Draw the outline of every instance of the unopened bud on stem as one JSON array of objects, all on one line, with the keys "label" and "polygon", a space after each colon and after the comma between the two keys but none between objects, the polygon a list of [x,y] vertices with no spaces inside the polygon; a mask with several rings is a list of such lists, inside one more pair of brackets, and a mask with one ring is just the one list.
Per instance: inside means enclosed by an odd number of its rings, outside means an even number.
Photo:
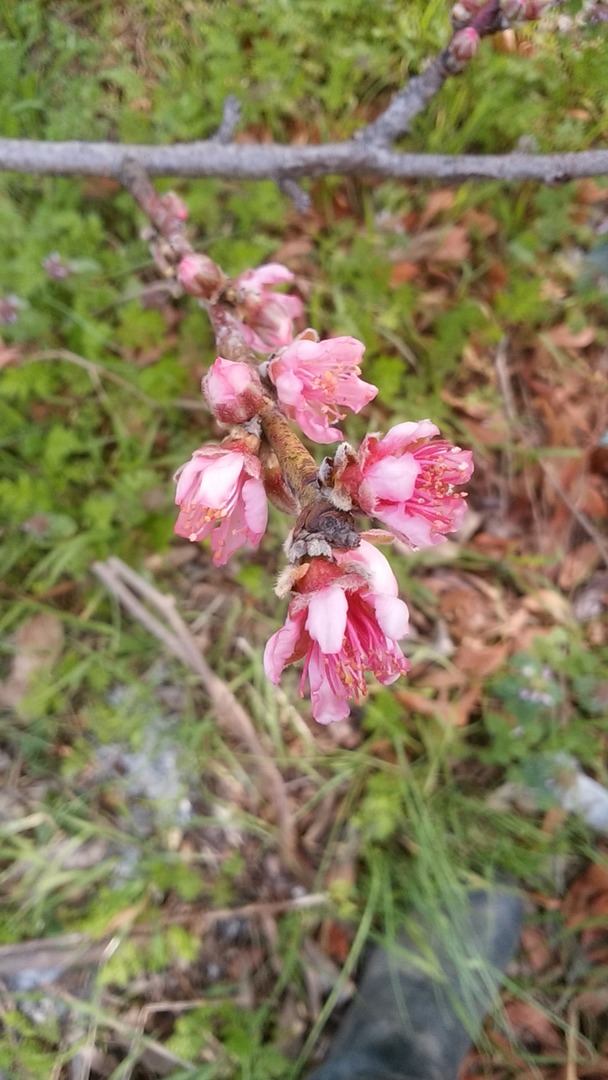
[{"label": "unopened bud on stem", "polygon": [[453,60],[458,68],[464,65],[474,57],[478,49],[480,41],[479,33],[472,27],[468,26],[456,32],[453,37],[448,50],[452,60]]},{"label": "unopened bud on stem", "polygon": [[215,262],[206,256],[194,253],[183,257],[178,266],[178,278],[185,291],[200,298],[209,299],[217,293],[227,279]]}]

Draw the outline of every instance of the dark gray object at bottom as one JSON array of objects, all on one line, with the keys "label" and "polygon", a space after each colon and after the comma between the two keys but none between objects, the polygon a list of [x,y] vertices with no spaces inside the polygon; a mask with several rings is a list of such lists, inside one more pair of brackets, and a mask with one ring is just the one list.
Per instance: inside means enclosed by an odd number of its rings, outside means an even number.
[{"label": "dark gray object at bottom", "polygon": [[504,891],[470,893],[461,911],[441,914],[441,929],[421,920],[415,936],[399,935],[395,950],[372,949],[361,978],[357,997],[347,1012],[324,1063],[311,1074],[307,1080],[455,1080],[464,1057],[496,995],[502,974],[517,947],[524,907],[517,895]]}]

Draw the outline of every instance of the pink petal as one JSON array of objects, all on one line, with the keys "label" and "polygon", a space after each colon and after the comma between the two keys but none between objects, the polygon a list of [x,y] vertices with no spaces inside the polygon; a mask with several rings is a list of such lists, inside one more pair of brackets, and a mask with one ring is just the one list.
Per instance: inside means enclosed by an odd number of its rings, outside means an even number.
[{"label": "pink petal", "polygon": [[349,716],[348,692],[346,687],[337,690],[331,686],[323,657],[319,655],[319,648],[314,648],[309,659],[308,674],[313,717],[318,723],[327,724],[343,720]]},{"label": "pink petal", "polygon": [[303,399],[302,397],[304,388],[302,382],[293,371],[279,367],[280,363],[280,358],[276,361],[271,361],[269,368],[270,379],[274,382],[279,397],[282,404],[297,406],[302,404]]},{"label": "pink petal", "polygon": [[392,456],[384,456],[373,462],[365,471],[365,479],[374,495],[377,499],[395,502],[403,502],[411,498],[414,491],[416,480],[420,472],[420,467],[413,456],[407,453],[398,457]]},{"label": "pink petal", "polygon": [[303,301],[298,297],[285,294],[286,295],[281,294],[281,302],[285,310],[291,319],[299,318],[303,312]]},{"label": "pink petal", "polygon": [[315,345],[316,349],[320,349],[324,360],[330,359],[340,364],[355,367],[359,367],[366,346],[359,340],[349,336],[341,336],[334,338],[330,338],[318,343],[310,343]]},{"label": "pink petal", "polygon": [[266,675],[275,685],[279,683],[281,674],[285,666],[289,663],[298,643],[302,630],[304,610],[294,618],[288,615],[284,626],[272,635],[266,646],[264,654],[264,669]]},{"label": "pink petal", "polygon": [[413,443],[417,442],[421,439],[435,436],[439,434],[439,429],[429,420],[423,420],[418,422],[405,422],[391,428],[381,440],[380,448],[383,456],[389,453],[403,453]]},{"label": "pink petal", "polygon": [[334,654],[339,653],[343,645],[348,611],[348,602],[344,592],[340,587],[330,586],[310,595],[306,628],[312,639],[316,641],[324,654]]},{"label": "pink petal", "polygon": [[311,699],[313,716],[316,722],[325,725],[343,720],[348,717],[350,710],[347,698],[335,694],[327,682],[323,682],[317,691],[311,690]]},{"label": "pink petal", "polygon": [[211,509],[222,509],[230,499],[234,497],[236,485],[243,469],[243,455],[235,452],[227,452],[213,460],[211,460],[201,475],[197,498]]},{"label": "pink petal", "polygon": [[268,505],[265,491],[262,481],[252,478],[243,484],[241,495],[244,506],[244,514],[247,528],[250,534],[249,540],[253,543],[259,542],[266,529],[268,517]]},{"label": "pink petal", "polygon": [[341,565],[352,563],[360,565],[366,572],[366,576],[370,582],[371,592],[397,596],[398,592],[398,583],[387,558],[372,544],[365,540],[362,540],[359,547],[345,552],[335,551],[336,561]]},{"label": "pink petal", "polygon": [[432,522],[421,515],[409,514],[401,507],[397,505],[387,505],[382,507],[380,512],[376,511],[378,519],[387,524],[397,537],[401,538],[413,548],[420,548],[437,545],[445,538],[433,531]]},{"label": "pink petal", "polygon": [[374,608],[379,625],[386,637],[396,641],[407,635],[409,628],[409,612],[405,603],[396,596],[381,595],[370,597],[370,601]]},{"label": "pink petal", "polygon": [[281,264],[275,263],[263,265],[251,271],[245,272],[239,279],[240,283],[246,287],[255,289],[293,281],[295,276],[288,268]]},{"label": "pink petal", "polygon": [[342,440],[342,433],[336,428],[331,427],[324,417],[303,406],[293,410],[295,414],[294,418],[305,435],[313,441],[322,444],[326,444],[337,441]]}]

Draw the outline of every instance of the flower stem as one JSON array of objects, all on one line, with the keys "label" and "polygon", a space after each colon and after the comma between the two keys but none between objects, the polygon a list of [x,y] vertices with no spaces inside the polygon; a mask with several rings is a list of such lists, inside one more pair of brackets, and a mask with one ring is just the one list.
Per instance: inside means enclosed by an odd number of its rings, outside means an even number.
[{"label": "flower stem", "polygon": [[302,506],[308,505],[320,496],[316,484],[318,469],[317,463],[290,426],[287,420],[274,401],[268,397],[260,414],[263,432],[277,458],[287,483],[297,497]]}]

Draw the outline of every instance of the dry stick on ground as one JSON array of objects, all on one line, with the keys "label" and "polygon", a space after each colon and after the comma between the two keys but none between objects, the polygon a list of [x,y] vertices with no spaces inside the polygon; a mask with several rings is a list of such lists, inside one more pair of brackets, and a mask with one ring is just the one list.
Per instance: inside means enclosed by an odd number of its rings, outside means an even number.
[{"label": "dry stick on ground", "polygon": [[[105,562],[98,562],[93,565],[94,573],[118,601],[175,656],[198,676],[212,703],[218,723],[226,733],[246,746],[253,757],[267,787],[267,794],[276,808],[279,830],[281,854],[289,868],[300,870],[296,855],[296,838],[283,778],[259,738],[249,716],[228,687],[213,671],[202,655],[196,642],[176,609],[174,598],[157,590],[117,557],[112,557]],[[161,620],[149,611],[142,600],[148,602],[160,614]]]},{"label": "dry stick on ground", "polygon": [[[26,970],[35,971],[48,975],[41,982],[55,981],[55,972],[102,962],[106,956],[114,951],[116,944],[120,939],[116,936],[93,942],[90,935],[83,933],[74,933],[0,946],[0,980],[9,980]],[[196,925],[196,935],[200,936],[218,923],[231,919],[249,919],[261,916],[273,916],[295,911],[307,911],[328,906],[329,902],[326,893],[308,893],[304,895],[277,901],[258,901],[239,906],[199,912],[194,916],[190,905],[182,918],[179,912],[171,914],[172,924],[187,921]],[[136,939],[157,931],[156,923],[147,927],[142,923],[138,923],[132,932]]]}]

